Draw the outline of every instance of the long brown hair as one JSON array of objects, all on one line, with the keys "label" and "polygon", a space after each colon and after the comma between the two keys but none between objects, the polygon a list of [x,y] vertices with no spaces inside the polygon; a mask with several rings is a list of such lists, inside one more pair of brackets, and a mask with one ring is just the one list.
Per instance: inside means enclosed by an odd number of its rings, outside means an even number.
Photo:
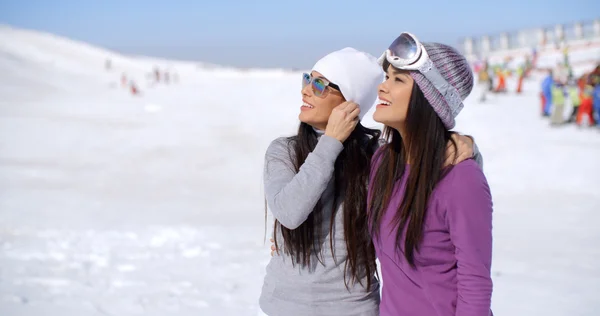
[{"label": "long brown hair", "polygon": [[[346,288],[349,281],[353,283],[360,282],[363,277],[367,276],[367,292],[371,286],[372,276],[376,273],[375,252],[369,232],[367,215],[365,211],[367,204],[367,185],[370,167],[370,162],[379,142],[381,131],[367,128],[359,123],[344,144],[344,148],[336,160],[334,170],[334,199],[329,228],[331,252],[336,258],[333,244],[335,219],[339,204],[343,204],[343,224],[345,241],[348,256],[344,267]],[[312,255],[316,255],[317,260],[322,263],[322,234],[316,230],[323,224],[323,204],[319,201],[305,222],[295,229],[287,229],[276,220],[274,226],[274,242],[278,250],[277,232],[280,228],[284,241],[284,252],[293,259],[294,264],[298,263],[304,266],[311,267]],[[290,137],[289,156],[297,173],[309,154],[313,151],[318,141],[317,134],[311,126],[301,122],[297,135]],[[342,202],[337,199],[343,197]]]},{"label": "long brown hair", "polygon": [[[371,229],[375,235],[379,235],[383,216],[386,211],[395,211],[392,224],[397,225],[396,240],[397,250],[404,254],[405,259],[414,267],[415,250],[417,252],[423,236],[423,225],[430,196],[436,185],[451,168],[443,168],[443,164],[446,158],[446,150],[449,140],[456,150],[456,144],[451,137],[453,133],[446,128],[416,83],[414,83],[408,108],[404,132],[405,140],[397,130],[386,126],[384,130],[384,136],[389,142],[375,155],[374,159],[378,164],[374,169],[374,175],[370,190],[369,213]],[[387,210],[398,180],[405,175],[408,156],[410,159],[410,169],[402,202],[397,210]],[[383,66],[386,72],[390,64],[385,62]],[[407,235],[403,245],[402,240],[403,234]]]}]

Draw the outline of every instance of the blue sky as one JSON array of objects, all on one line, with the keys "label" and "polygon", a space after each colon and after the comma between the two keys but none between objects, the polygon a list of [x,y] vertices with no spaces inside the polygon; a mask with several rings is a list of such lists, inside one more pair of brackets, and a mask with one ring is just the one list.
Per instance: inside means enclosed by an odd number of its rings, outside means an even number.
[{"label": "blue sky", "polygon": [[350,46],[378,55],[402,31],[410,31],[425,41],[438,41],[455,45],[461,37],[592,19],[600,17],[600,0],[563,1],[555,0],[525,0],[477,1],[443,0],[415,1],[352,1],[328,0],[314,1],[262,0],[258,1],[224,0],[218,1],[198,0],[160,1],[144,0],[62,1],[0,0],[0,23],[19,27],[46,31],[130,54],[139,54],[247,67],[309,67],[321,56],[333,50]]}]

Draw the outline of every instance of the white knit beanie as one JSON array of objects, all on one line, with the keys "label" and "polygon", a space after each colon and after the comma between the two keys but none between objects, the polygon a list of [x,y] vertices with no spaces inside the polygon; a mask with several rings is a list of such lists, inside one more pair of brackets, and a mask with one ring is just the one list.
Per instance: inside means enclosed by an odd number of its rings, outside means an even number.
[{"label": "white knit beanie", "polygon": [[360,109],[359,119],[362,119],[375,103],[378,95],[378,85],[383,82],[384,74],[375,57],[367,53],[359,51],[350,47],[332,52],[321,59],[315,64],[312,70],[320,73],[329,81],[339,86],[342,94],[347,101],[351,101],[357,103]]}]

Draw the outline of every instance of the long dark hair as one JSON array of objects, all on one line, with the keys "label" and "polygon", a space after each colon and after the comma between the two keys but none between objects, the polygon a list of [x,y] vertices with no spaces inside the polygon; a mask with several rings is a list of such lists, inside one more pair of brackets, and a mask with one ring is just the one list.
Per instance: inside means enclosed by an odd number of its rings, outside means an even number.
[{"label": "long dark hair", "polygon": [[[380,228],[383,216],[389,205],[397,181],[405,175],[407,159],[410,159],[410,171],[408,175],[406,187],[402,201],[399,207],[395,212],[392,224],[398,226],[396,237],[397,250],[404,254],[405,259],[414,267],[415,250],[417,252],[423,236],[423,224],[426,217],[426,211],[431,194],[436,185],[451,168],[442,168],[446,157],[446,150],[449,140],[456,150],[456,144],[451,137],[453,133],[446,128],[416,83],[414,83],[408,108],[404,131],[404,140],[398,131],[386,126],[384,130],[384,137],[388,139],[389,143],[382,147],[374,159],[378,164],[371,186],[371,198],[369,202],[369,214],[371,229],[377,236],[380,232]],[[386,61],[383,65],[385,72],[390,65]],[[406,237],[402,246],[402,236],[404,232]]]},{"label": "long dark hair", "polygon": [[[343,203],[343,212],[344,234],[348,256],[344,266],[346,287],[348,287],[347,275],[352,283],[361,282],[362,276],[367,275],[367,292],[371,286],[371,276],[376,273],[375,252],[369,232],[366,210],[367,202],[367,185],[371,159],[378,145],[381,134],[380,130],[366,128],[360,122],[344,143],[344,148],[336,160],[334,175],[334,198],[329,227],[331,252],[335,253],[333,243],[335,218],[339,204]],[[280,228],[284,241],[284,252],[292,257],[294,264],[311,267],[311,255],[316,255],[317,260],[322,262],[322,251],[321,246],[324,235],[318,230],[323,222],[323,204],[319,201],[305,222],[295,229],[287,229],[276,220],[274,226],[274,242],[278,250],[277,232]],[[310,152],[314,150],[318,140],[315,130],[309,125],[301,122],[297,135],[290,137],[289,155],[297,173]],[[338,197],[343,197],[343,201],[338,201]]]}]

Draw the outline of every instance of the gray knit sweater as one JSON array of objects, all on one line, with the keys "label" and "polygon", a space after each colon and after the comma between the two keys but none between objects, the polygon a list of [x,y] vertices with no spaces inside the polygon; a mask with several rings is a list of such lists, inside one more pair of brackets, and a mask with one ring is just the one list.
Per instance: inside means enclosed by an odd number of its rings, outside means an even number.
[{"label": "gray knit sweater", "polygon": [[[278,138],[271,143],[266,152],[264,173],[265,193],[270,212],[284,226],[293,230],[304,222],[320,199],[323,206],[323,220],[322,227],[316,231],[322,234],[323,263],[319,262],[315,257],[311,258],[311,267],[303,267],[298,264],[292,266],[292,259],[282,252],[283,238],[279,229],[278,234],[279,255],[272,257],[267,267],[259,303],[262,310],[270,316],[377,316],[380,298],[379,283],[374,276],[363,276],[362,284],[366,285],[367,277],[372,278],[372,287],[367,290],[359,283],[352,285],[347,289],[344,282],[344,266],[347,256],[343,227],[343,213],[339,201],[334,226],[334,236],[330,236],[329,229],[334,189],[333,185],[334,165],[337,158],[343,149],[342,143],[332,137],[321,135],[315,148],[308,156],[297,174],[294,169],[289,152],[290,141],[286,138]],[[330,248],[330,239],[333,238],[335,261]],[[476,158],[481,166],[481,158],[475,145]]]}]

